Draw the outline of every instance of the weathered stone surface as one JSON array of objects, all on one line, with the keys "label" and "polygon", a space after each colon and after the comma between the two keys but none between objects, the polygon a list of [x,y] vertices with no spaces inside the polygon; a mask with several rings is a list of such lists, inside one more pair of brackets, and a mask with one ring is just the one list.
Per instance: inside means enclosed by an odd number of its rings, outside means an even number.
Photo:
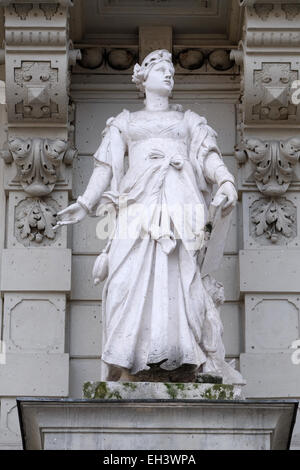
[{"label": "weathered stone surface", "polygon": [[0,365],[0,396],[8,397],[23,396],[54,396],[59,397],[68,396],[69,390],[69,354],[21,353],[8,353],[6,356],[6,361],[5,365]]},{"label": "weathered stone surface", "polygon": [[111,400],[43,400],[29,398],[18,400],[23,424],[23,435],[26,449],[71,450],[157,450],[161,449],[176,450],[180,449],[193,450],[249,450],[288,449],[297,405],[297,400],[265,402],[234,401],[170,400],[141,400],[122,402]]},{"label": "weathered stone surface", "polygon": [[299,292],[300,263],[299,265],[300,249],[295,249],[287,250],[283,249],[265,250],[250,250],[240,251],[240,285],[241,292]]},{"label": "weathered stone surface", "polygon": [[3,250],[2,264],[1,291],[52,291],[66,292],[70,290],[71,284],[71,250],[67,249],[52,248],[48,250],[42,249],[37,249],[26,248],[22,249],[7,249]]},{"label": "weathered stone surface", "polygon": [[110,399],[114,400],[129,399],[196,399],[219,400],[228,400],[241,399],[241,386],[216,383],[172,383],[150,382],[85,382],[83,389],[83,397],[89,399]]},{"label": "weathered stone surface", "polygon": [[252,353],[243,353],[240,357],[240,365],[243,376],[247,377],[247,383],[244,390],[246,397],[253,398],[258,398],[299,397],[300,383],[300,378],[299,349],[290,349],[290,352]]}]

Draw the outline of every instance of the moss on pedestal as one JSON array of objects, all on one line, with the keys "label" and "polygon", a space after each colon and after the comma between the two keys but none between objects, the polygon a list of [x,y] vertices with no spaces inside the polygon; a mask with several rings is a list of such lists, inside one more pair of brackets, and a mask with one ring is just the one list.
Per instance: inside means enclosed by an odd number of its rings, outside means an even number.
[{"label": "moss on pedestal", "polygon": [[237,398],[241,398],[240,387],[232,385],[211,383],[172,383],[168,382],[164,383],[156,382],[86,382],[83,387],[83,394],[84,398],[89,399],[135,400],[136,399],[168,399],[173,400],[178,399],[227,400],[232,400]]}]

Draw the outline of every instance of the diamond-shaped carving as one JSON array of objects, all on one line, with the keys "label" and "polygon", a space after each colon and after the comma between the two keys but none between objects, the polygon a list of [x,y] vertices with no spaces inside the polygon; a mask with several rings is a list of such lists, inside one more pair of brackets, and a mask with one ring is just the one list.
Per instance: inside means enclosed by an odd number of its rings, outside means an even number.
[{"label": "diamond-shaped carving", "polygon": [[262,69],[254,71],[254,86],[256,93],[255,95],[257,103],[253,107],[252,112],[254,120],[286,120],[294,116],[296,117],[297,107],[291,102],[291,86],[294,81],[298,79],[298,71],[291,69],[291,63],[262,63]]},{"label": "diamond-shaped carving", "polygon": [[51,67],[51,63],[48,61],[33,62],[23,61],[21,67],[15,69],[15,81],[19,88],[19,92],[16,93],[15,96],[20,96],[23,100],[18,100],[15,106],[15,110],[17,114],[21,114],[25,118],[48,118],[59,111],[58,106],[52,96],[55,96],[54,89],[58,83],[58,69]]}]

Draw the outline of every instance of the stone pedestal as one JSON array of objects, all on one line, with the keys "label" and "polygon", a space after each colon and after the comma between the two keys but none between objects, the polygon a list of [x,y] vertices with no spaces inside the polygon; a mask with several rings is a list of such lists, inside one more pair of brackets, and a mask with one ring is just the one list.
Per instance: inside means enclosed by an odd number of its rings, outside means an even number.
[{"label": "stone pedestal", "polygon": [[240,394],[240,387],[221,384],[197,384],[110,382],[87,382],[84,388],[84,395],[96,398],[79,400],[65,399],[45,399],[21,398],[17,400],[24,449],[29,450],[45,449],[52,450],[247,450],[289,449],[298,404],[297,400],[277,401],[261,401],[235,400]]}]

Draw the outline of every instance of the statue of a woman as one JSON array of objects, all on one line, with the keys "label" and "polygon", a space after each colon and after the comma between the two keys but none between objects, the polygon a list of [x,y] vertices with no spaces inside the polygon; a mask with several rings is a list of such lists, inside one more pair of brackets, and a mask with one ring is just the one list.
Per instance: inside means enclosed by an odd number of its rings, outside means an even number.
[{"label": "statue of a woman", "polygon": [[[102,360],[105,365],[101,380],[190,381],[200,372],[222,375],[225,382],[242,382],[241,375],[225,362],[225,354],[222,338],[222,327],[218,307],[222,300],[222,286],[207,275],[202,277],[200,261],[205,245],[205,229],[213,183],[219,186],[214,200],[223,200],[223,216],[232,210],[237,200],[233,177],[224,164],[216,142],[216,134],[207,124],[206,120],[190,110],[184,112],[178,107],[168,104],[174,83],[174,69],[170,53],[165,50],[158,50],[149,54],[141,64],[134,67],[133,80],[146,97],[144,109],[132,113],[127,110],[108,120],[101,144],[94,156],[95,167],[85,192],[76,202],[60,212],[59,225],[77,223],[101,204],[113,204],[117,212],[116,226],[105,251],[96,262],[93,275],[97,280],[106,278],[103,290],[103,335]],[[129,237],[120,236],[120,228],[125,212]],[[128,154],[129,169],[124,170],[124,156]]]}]

